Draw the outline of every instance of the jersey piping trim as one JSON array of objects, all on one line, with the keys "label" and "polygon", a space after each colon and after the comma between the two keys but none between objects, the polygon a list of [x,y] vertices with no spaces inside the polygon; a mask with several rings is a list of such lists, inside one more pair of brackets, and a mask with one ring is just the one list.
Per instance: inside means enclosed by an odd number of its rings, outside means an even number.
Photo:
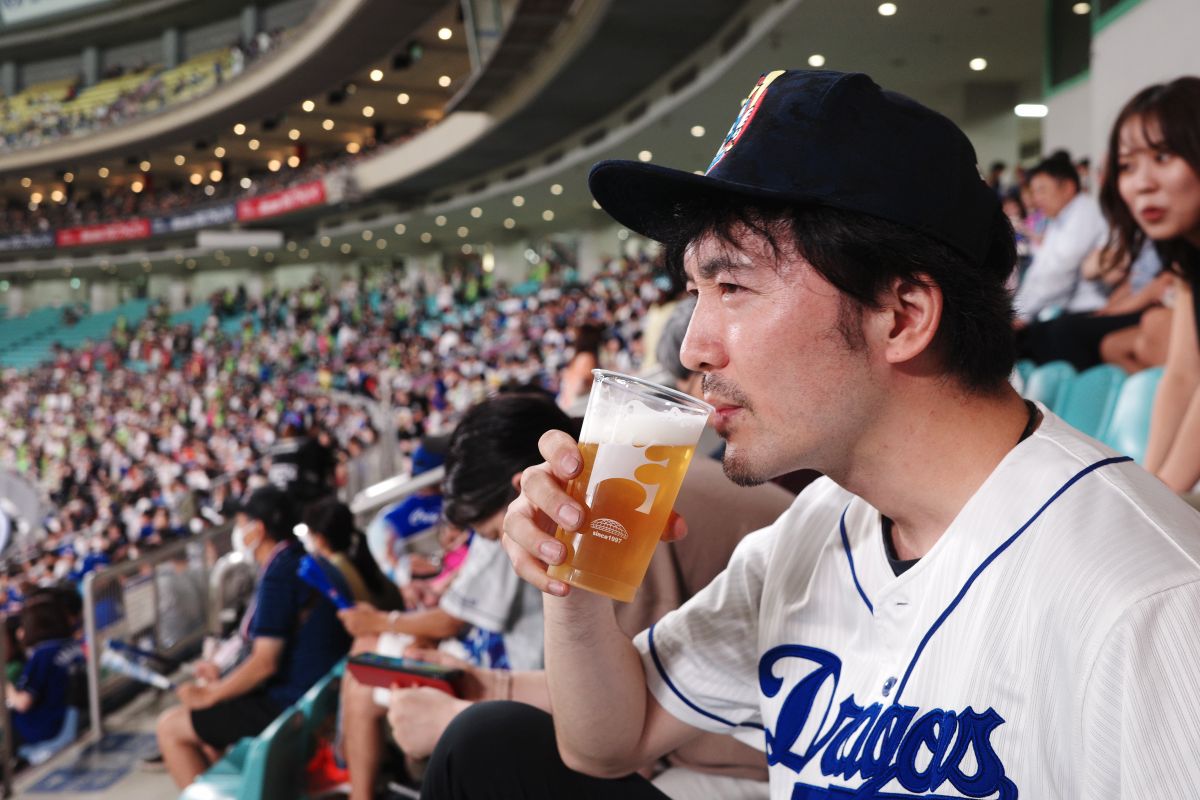
[{"label": "jersey piping trim", "polygon": [[1108,465],[1133,461],[1131,457],[1121,456],[1104,459],[1087,466],[1072,477],[1065,483],[1012,535],[998,546],[975,570],[969,577],[961,589],[929,629],[918,646],[896,691],[893,702],[899,704],[901,696],[914,669],[926,646],[940,627],[953,612],[968,592],[977,578],[1037,520],[1044,511],[1072,486],[1084,477],[1098,469]]},{"label": "jersey piping trim", "polygon": [[849,505],[844,509],[839,522],[840,534],[852,578],[855,586],[860,596],[873,616],[873,605],[865,593],[857,575],[849,543],[845,522],[845,518],[850,506]]},{"label": "jersey piping trim", "polygon": [[648,641],[649,651],[656,669],[670,690],[688,707],[700,715],[731,727],[747,727],[765,732],[765,727],[759,724],[747,722],[741,723],[736,723],[703,709],[684,695],[675,685],[667,673],[658,655],[654,641],[654,632],[655,624],[651,625],[648,631]]}]

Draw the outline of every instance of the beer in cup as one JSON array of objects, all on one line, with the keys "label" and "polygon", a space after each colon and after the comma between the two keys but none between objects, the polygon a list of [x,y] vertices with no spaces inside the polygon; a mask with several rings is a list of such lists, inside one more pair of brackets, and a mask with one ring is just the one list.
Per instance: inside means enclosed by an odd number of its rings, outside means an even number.
[{"label": "beer in cup", "polygon": [[583,506],[583,518],[578,530],[569,534],[560,527],[555,536],[567,546],[564,563],[548,568],[549,577],[625,602],[632,600],[665,529],[683,479],[712,407],[683,393],[637,378],[599,369],[593,371],[594,381],[586,410],[579,443],[583,464],[580,474],[568,484],[567,492]]}]

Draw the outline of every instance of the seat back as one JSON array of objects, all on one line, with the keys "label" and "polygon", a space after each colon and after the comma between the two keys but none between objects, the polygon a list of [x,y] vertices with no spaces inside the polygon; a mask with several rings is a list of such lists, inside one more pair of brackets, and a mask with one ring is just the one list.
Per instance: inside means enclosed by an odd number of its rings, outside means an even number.
[{"label": "seat back", "polygon": [[1102,364],[1078,374],[1068,381],[1061,411],[1056,412],[1070,425],[1092,437],[1099,438],[1105,430],[1116,405],[1120,390],[1127,377],[1123,370],[1113,365]]},{"label": "seat back", "polygon": [[1163,373],[1161,366],[1141,371],[1129,377],[1124,381],[1107,425],[1099,438],[1106,444],[1121,453],[1130,456],[1140,463],[1144,463],[1149,434],[1151,417],[1155,395]]},{"label": "seat back", "polygon": [[1065,396],[1067,386],[1076,373],[1072,365],[1064,361],[1054,361],[1039,366],[1030,373],[1025,385],[1024,396],[1029,399],[1043,403],[1053,412],[1059,413]]}]

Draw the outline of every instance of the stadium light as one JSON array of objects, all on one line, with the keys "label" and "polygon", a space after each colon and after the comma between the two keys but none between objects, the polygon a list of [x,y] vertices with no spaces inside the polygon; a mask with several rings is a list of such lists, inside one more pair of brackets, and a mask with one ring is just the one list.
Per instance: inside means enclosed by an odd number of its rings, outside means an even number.
[{"label": "stadium light", "polygon": [[41,192],[34,191],[30,196],[31,203],[35,204],[39,204],[43,201],[43,196]]},{"label": "stadium light", "polygon": [[190,183],[197,186],[203,182],[203,175],[198,172],[190,174],[189,179]]},{"label": "stadium light", "polygon": [[470,255],[473,251],[472,245],[468,244],[461,245],[461,252],[465,255]]},{"label": "stadium light", "polygon": [[637,156],[639,161],[644,162],[648,162],[652,160],[652,151],[648,150],[641,150]]},{"label": "stadium light", "polygon": [[445,215],[438,215],[434,220],[435,225],[442,227],[446,225],[447,219]]},{"label": "stadium light", "polygon": [[556,183],[550,186],[549,190],[552,195],[558,196],[563,193],[563,185]]},{"label": "stadium light", "polygon": [[103,166],[98,169],[98,176],[101,178],[107,178],[110,173],[109,169]]},{"label": "stadium light", "polygon": [[300,157],[294,154],[289,156],[287,160],[287,165],[291,168],[296,168],[300,166]]},{"label": "stadium light", "polygon": [[478,219],[482,217],[483,211],[481,207],[478,206],[471,208],[469,213],[472,218]]},{"label": "stadium light", "polygon": [[982,71],[986,69],[988,65],[987,59],[980,57],[970,59],[969,68],[974,71]]},{"label": "stadium light", "polygon": [[61,203],[65,198],[64,194],[60,189],[56,189],[52,191],[50,196],[52,201],[56,203]]},{"label": "stadium light", "polygon": [[691,135],[696,138],[700,138],[704,136],[706,131],[703,125],[694,125],[690,130]]},{"label": "stadium light", "polygon": [[503,222],[503,226],[507,229],[513,229],[515,226],[515,221],[512,217],[507,217]]},{"label": "stadium light", "polygon": [[386,249],[387,245],[387,241],[381,238],[376,241],[376,245],[377,249],[382,250]]},{"label": "stadium light", "polygon": [[409,103],[411,99],[409,93],[402,92],[397,95],[397,102],[401,105],[405,105]]},{"label": "stadium light", "polygon": [[346,148],[347,153],[352,154],[356,154],[361,151],[361,146],[357,141],[352,141],[347,143]]},{"label": "stadium light", "polygon": [[306,248],[301,248],[298,253],[299,257],[302,259],[307,259],[309,256],[309,250]]},{"label": "stadium light", "polygon": [[438,85],[443,88],[448,88],[453,80],[447,75],[441,75],[438,79]]},{"label": "stadium light", "polygon": [[1031,118],[1043,118],[1047,116],[1048,112],[1048,107],[1043,104],[1019,104],[1014,108],[1014,112],[1018,117]]},{"label": "stadium light", "polygon": [[1082,16],[1091,13],[1091,5],[1086,2],[1077,2],[1071,7],[1074,14]]},{"label": "stadium light", "polygon": [[302,104],[302,109],[306,112],[312,112],[315,108],[315,102],[311,100],[305,100]]},{"label": "stadium light", "polygon": [[240,136],[244,134],[246,130],[246,126],[242,123],[238,123],[233,126],[233,131],[236,135]]},{"label": "stadium light", "polygon": [[28,177],[23,177],[20,183],[23,188],[30,188],[32,184],[32,179]]},{"label": "stadium light", "polygon": [[369,242],[373,237],[373,231],[366,229],[361,232],[361,237],[365,242]]},{"label": "stadium light", "polygon": [[366,118],[370,118],[373,117],[375,113],[375,109],[371,105],[367,105],[363,107],[361,114]]},{"label": "stadium light", "polygon": [[521,207],[524,205],[525,201],[524,197],[520,195],[515,195],[512,199],[513,206],[517,207]]},{"label": "stadium light", "polygon": [[73,182],[75,177],[74,173],[68,171],[64,173],[63,177],[63,181],[69,184]]},{"label": "stadium light", "polygon": [[549,209],[547,209],[542,212],[542,216],[543,220],[549,222],[554,220],[555,216],[554,211]]},{"label": "stadium light", "polygon": [[223,176],[223,172],[219,169],[212,169],[209,174],[209,179],[214,182],[218,182],[222,180]]},{"label": "stadium light", "polygon": [[432,234],[428,232],[423,232],[420,237],[420,240],[424,243],[429,244],[432,240]]},{"label": "stadium light", "polygon": [[807,63],[808,63],[810,67],[819,68],[824,66],[826,62],[826,57],[821,54],[813,54],[808,57]]},{"label": "stadium light", "polygon": [[142,192],[144,188],[144,183],[140,180],[135,180],[131,182],[130,187],[131,191],[136,194]]},{"label": "stadium light", "polygon": [[244,177],[240,180],[239,184],[242,189],[247,189],[251,188],[252,184],[252,180],[248,177]]},{"label": "stadium light", "polygon": [[147,172],[151,170],[151,163],[147,160],[142,160],[139,165],[140,170],[143,172]]},{"label": "stadium light", "polygon": [[177,154],[174,158],[174,163],[178,166],[183,166],[186,162],[186,157],[182,154]]},{"label": "stadium light", "polygon": [[895,15],[897,12],[898,8],[896,4],[891,2],[884,2],[878,8],[878,13],[882,16],[889,17]]},{"label": "stadium light", "polygon": [[379,82],[383,79],[384,75],[383,71],[377,68],[372,70],[369,74],[370,79],[374,82]]},{"label": "stadium light", "polygon": [[322,123],[322,128],[327,131],[333,130],[335,124],[333,120],[327,117]]},{"label": "stadium light", "polygon": [[438,30],[438,38],[443,41],[447,41],[451,39],[453,34],[452,30],[447,27],[443,27]]},{"label": "stadium light", "polygon": [[349,243],[342,243],[339,249],[342,253],[347,255],[351,253],[352,248]]},{"label": "stadium light", "polygon": [[267,167],[269,171],[273,172],[277,172],[281,169],[282,165],[279,159],[272,159],[268,161]]},{"label": "stadium light", "polygon": [[324,247],[329,247],[331,244],[331,239],[328,235],[320,237],[320,244]]},{"label": "stadium light", "polygon": [[251,138],[247,143],[248,148],[253,151],[257,151],[260,146],[260,141],[255,138]]},{"label": "stadium light", "polygon": [[403,223],[398,223],[393,228],[394,232],[398,235],[404,235],[406,232],[406,225]]},{"label": "stadium light", "polygon": [[226,149],[222,146],[218,146],[214,148],[214,156],[218,158],[223,158],[226,154]]},{"label": "stadium light", "polygon": [[293,141],[298,140],[301,136],[301,132],[296,128],[291,128],[288,133],[288,138]]},{"label": "stadium light", "polygon": [[469,235],[469,231],[468,227],[464,226],[459,226],[456,231],[457,235],[461,238],[465,238]]}]

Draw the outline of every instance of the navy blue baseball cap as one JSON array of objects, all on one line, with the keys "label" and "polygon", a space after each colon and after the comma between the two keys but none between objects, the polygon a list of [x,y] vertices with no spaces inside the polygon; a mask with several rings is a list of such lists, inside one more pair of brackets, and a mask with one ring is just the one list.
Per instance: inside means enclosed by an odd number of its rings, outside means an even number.
[{"label": "navy blue baseball cap", "polygon": [[743,196],[747,199],[818,205],[869,215],[915,229],[957,250],[978,265],[986,258],[1000,201],[979,174],[975,152],[966,135],[946,117],[902,95],[884,90],[865,74],[802,70],[778,70],[761,75],[704,175],[640,162],[607,159],[593,166],[588,185],[596,201],[619,223],[654,240],[666,241],[676,221],[688,217],[689,206],[715,194]]}]

